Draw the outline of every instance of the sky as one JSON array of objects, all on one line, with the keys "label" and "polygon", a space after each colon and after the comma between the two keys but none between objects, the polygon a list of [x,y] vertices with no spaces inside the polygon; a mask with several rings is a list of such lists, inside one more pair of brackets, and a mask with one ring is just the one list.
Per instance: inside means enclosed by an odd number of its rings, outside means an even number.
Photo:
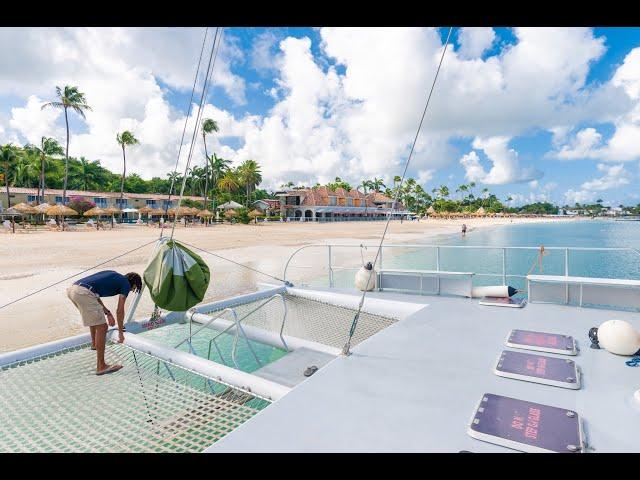
[{"label": "sky", "polygon": [[[640,173],[640,28],[454,28],[408,173],[428,191],[445,184],[455,198],[458,185],[476,182],[476,194],[485,187],[514,206],[537,201],[571,204],[603,200],[605,205],[640,204],[640,192],[636,187]],[[390,184],[394,176],[402,173],[449,30],[442,28],[279,28],[225,28],[202,115],[218,121],[220,132],[208,138],[208,151],[238,163],[252,158],[262,165],[263,188],[275,189],[287,181],[307,185],[329,182],[338,176],[354,185],[377,176]],[[41,109],[42,103],[55,99],[55,86],[74,85],[84,92],[91,109],[84,120],[71,112],[70,155],[96,160],[117,173],[122,170],[121,152],[115,134],[128,128],[141,142],[128,150],[127,170],[148,179],[174,170],[185,120],[188,132],[178,167],[183,172],[199,102],[186,119],[197,62],[205,33],[205,28],[0,28],[0,130],[0,144],[38,143],[44,134],[65,143],[65,120],[61,110]],[[204,166],[204,147],[199,138],[191,162]],[[207,31],[206,55],[216,29]]]}]

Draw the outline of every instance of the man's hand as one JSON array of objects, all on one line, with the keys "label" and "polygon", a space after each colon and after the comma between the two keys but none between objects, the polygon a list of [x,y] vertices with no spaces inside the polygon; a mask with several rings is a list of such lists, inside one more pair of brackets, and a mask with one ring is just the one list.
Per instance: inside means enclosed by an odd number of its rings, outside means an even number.
[{"label": "man's hand", "polygon": [[114,318],[111,312],[109,311],[107,311],[106,315],[108,323],[109,326],[113,327],[115,324],[116,323]]},{"label": "man's hand", "polygon": [[119,333],[118,343],[123,343],[124,341],[124,335],[123,331],[120,330]]}]

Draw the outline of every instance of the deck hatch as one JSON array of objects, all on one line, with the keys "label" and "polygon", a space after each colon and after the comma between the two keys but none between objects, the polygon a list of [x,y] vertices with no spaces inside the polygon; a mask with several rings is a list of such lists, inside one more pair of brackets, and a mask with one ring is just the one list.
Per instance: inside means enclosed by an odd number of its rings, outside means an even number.
[{"label": "deck hatch", "polygon": [[580,389],[579,375],[576,363],[569,359],[545,356],[521,352],[509,351],[503,351],[498,360],[495,370],[496,375],[509,378],[571,389]]},{"label": "deck hatch", "polygon": [[575,341],[572,336],[554,333],[541,332],[525,330],[513,329],[508,336],[505,344],[510,347],[566,355],[577,355],[577,350]]},{"label": "deck hatch", "polygon": [[584,451],[584,443],[579,415],[575,411],[489,393],[485,393],[480,401],[468,430],[469,435],[474,438],[520,451],[532,453],[572,453]]}]

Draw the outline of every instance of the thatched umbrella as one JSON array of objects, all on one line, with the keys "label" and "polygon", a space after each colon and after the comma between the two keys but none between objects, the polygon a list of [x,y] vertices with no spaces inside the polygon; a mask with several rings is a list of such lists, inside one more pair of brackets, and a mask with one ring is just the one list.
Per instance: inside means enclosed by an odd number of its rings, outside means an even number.
[{"label": "thatched umbrella", "polygon": [[178,206],[180,207],[175,207],[168,210],[168,212],[167,212],[169,216],[175,216],[177,215],[179,217],[184,216],[193,215],[192,211],[190,207],[182,206]]},{"label": "thatched umbrella", "polygon": [[433,206],[429,206],[429,208],[427,210],[427,214],[432,215],[436,213],[435,208],[434,210]]},{"label": "thatched umbrella", "polygon": [[237,216],[237,212],[233,209],[229,209],[224,212],[224,217],[230,221],[235,217]]},{"label": "thatched umbrella", "polygon": [[12,208],[17,211],[24,214],[37,214],[38,210],[34,207],[28,204],[23,202],[13,206]]},{"label": "thatched umbrella", "polygon": [[197,215],[198,217],[203,218],[213,217],[214,216],[213,212],[210,211],[206,209],[198,212]]},{"label": "thatched umbrella", "polygon": [[110,215],[111,215],[111,226],[113,229],[114,221],[114,215],[123,212],[120,208],[115,206],[111,206],[104,209],[105,214]]},{"label": "thatched umbrella", "polygon": [[83,213],[85,214],[82,215],[87,217],[105,215],[108,213],[105,210],[99,207],[95,207]]},{"label": "thatched umbrella", "polygon": [[64,232],[64,216],[73,216],[78,215],[78,212],[71,208],[64,205],[55,205],[50,207],[46,210],[46,214],[49,216],[61,217],[62,223],[62,229]]},{"label": "thatched umbrella", "polygon": [[99,207],[95,207],[83,213],[83,216],[87,217],[91,217],[95,216],[98,217],[102,215],[106,215],[107,213],[105,210]]},{"label": "thatched umbrella", "polygon": [[35,207],[34,208],[40,213],[46,213],[46,210],[52,206],[48,203],[45,202],[40,204]]},{"label": "thatched umbrella", "polygon": [[248,216],[254,219],[254,222],[257,223],[257,217],[264,215],[262,214],[264,213],[257,209],[254,209],[248,213]]}]

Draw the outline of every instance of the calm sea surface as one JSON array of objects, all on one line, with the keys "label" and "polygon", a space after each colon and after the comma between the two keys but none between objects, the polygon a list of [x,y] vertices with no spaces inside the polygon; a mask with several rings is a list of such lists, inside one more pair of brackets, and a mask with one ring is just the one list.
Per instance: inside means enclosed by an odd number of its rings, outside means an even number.
[{"label": "calm sea surface", "polygon": [[[534,274],[565,275],[565,256],[566,254],[569,275],[595,277],[640,279],[640,221],[586,220],[585,221],[511,225],[469,231],[466,237],[448,235],[424,241],[426,245],[440,245],[439,254],[435,248],[405,248],[401,249],[385,248],[383,252],[383,268],[435,269],[439,258],[439,269],[449,271],[466,271],[491,275],[475,277],[478,285],[502,284],[503,272],[507,277],[507,283],[517,288],[524,288],[523,276],[530,272]],[[573,247],[588,248],[617,247],[632,248],[636,251],[621,251],[569,250],[567,255],[564,249],[556,250],[549,247]],[[468,249],[452,248],[460,245],[489,247],[478,249]],[[539,257],[539,245],[545,245],[546,255]],[[535,247],[530,250],[505,248],[504,253],[502,247]]]}]

